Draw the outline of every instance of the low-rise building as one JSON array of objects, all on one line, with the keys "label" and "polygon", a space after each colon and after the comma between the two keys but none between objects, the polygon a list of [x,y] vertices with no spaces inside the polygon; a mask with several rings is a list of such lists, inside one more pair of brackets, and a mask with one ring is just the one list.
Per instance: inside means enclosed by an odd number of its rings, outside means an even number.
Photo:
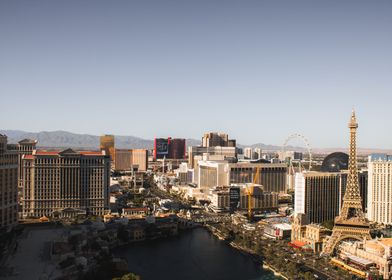
[{"label": "low-rise building", "polygon": [[137,217],[141,217],[146,216],[149,210],[147,207],[135,207],[131,208],[123,208],[122,211],[122,217],[129,218]]},{"label": "low-rise building", "polygon": [[320,253],[323,248],[323,242],[326,236],[331,234],[330,230],[318,224],[306,224],[305,218],[303,214],[297,214],[294,218],[292,225],[291,240],[290,245],[294,247],[298,247],[302,248],[311,249],[315,253]]},{"label": "low-rise building", "polygon": [[[249,192],[251,192],[251,203],[252,211],[259,212],[269,210],[276,210],[278,207],[278,194],[270,192],[263,192],[263,186],[256,184],[233,184],[230,186],[216,187],[212,189],[208,197],[211,202],[210,206],[213,210],[217,212],[230,210],[230,207],[235,208],[238,210],[247,210],[249,205],[248,202],[249,196]],[[232,201],[231,202],[230,191],[233,187],[235,189],[239,189],[240,194],[239,201],[234,203],[239,204],[236,206],[231,205]]]},{"label": "low-rise building", "polygon": [[277,224],[269,224],[264,227],[264,236],[274,239],[286,239],[290,238],[291,232],[291,225],[289,224],[283,223],[279,223]]},{"label": "low-rise building", "polygon": [[356,269],[364,271],[369,271],[371,267],[375,267],[383,278],[384,279],[392,279],[392,238],[382,238],[380,239],[366,240],[362,241],[348,242],[342,242],[338,249],[338,255],[340,260],[344,261],[345,264]]}]

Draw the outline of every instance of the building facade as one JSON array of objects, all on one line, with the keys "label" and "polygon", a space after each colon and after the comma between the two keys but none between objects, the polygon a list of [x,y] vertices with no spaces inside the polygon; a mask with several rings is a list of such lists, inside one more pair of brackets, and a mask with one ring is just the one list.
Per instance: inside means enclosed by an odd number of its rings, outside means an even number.
[{"label": "building facade", "polygon": [[186,157],[186,140],[184,139],[167,137],[169,138],[155,138],[154,141],[154,150],[153,157],[154,155],[154,160],[166,158],[167,159],[185,159]]},{"label": "building facade", "polygon": [[256,184],[262,185],[264,187],[264,191],[280,193],[286,191],[286,180],[287,166],[284,164],[260,163],[248,163],[246,162],[230,163],[226,161],[199,161],[198,163],[197,182],[198,186],[203,189],[208,189],[212,187],[236,184],[253,183],[257,168],[259,173]]},{"label": "building facade", "polygon": [[244,152],[244,154],[245,158],[249,159],[253,159],[254,158],[253,155],[253,149],[249,147],[245,148],[243,152]]},{"label": "building facade", "polygon": [[97,215],[104,215],[104,210],[109,208],[109,195],[108,195],[110,180],[110,158],[103,151],[99,152],[91,152],[87,151],[77,152],[71,149],[61,151],[33,151],[32,155],[27,155],[23,156],[23,183],[22,214],[23,218],[30,217],[36,217],[71,216],[76,213],[81,213]]},{"label": "building facade", "polygon": [[369,271],[373,268],[377,270],[380,275],[385,279],[392,279],[392,238],[383,238],[379,239],[366,240],[353,242],[343,242],[339,245],[338,249],[339,255],[338,254],[339,259],[344,261],[344,263],[354,270],[365,271]]},{"label": "building facade", "polygon": [[18,186],[18,155],[17,150],[9,151],[7,147],[7,137],[0,134],[0,229],[8,230],[13,226],[17,224],[18,218],[17,198]]},{"label": "building facade", "polygon": [[117,171],[131,171],[129,170],[146,171],[148,168],[148,151],[145,149],[117,149],[115,150],[115,154],[114,169]]},{"label": "building facade", "polygon": [[36,149],[37,141],[38,140],[28,139],[24,139],[20,141],[19,141],[17,146],[18,150],[18,184],[21,189],[23,187],[22,182],[23,181],[22,174],[22,156],[25,155],[31,155],[34,149],[35,150]]},{"label": "building facade", "polygon": [[296,214],[292,224],[291,241],[290,245],[294,247],[298,247],[302,249],[311,249],[315,253],[320,253],[323,249],[323,241],[325,237],[329,235],[331,231],[329,229],[325,228],[318,224],[308,224],[304,215],[304,214]]},{"label": "building facade", "polygon": [[368,213],[368,219],[371,221],[388,225],[392,224],[392,156],[384,154],[371,154],[368,159],[368,170],[369,174],[368,183],[368,199],[367,203]]},{"label": "building facade", "polygon": [[262,159],[262,149],[260,148],[255,148],[254,151],[255,158],[256,160],[261,159]]},{"label": "building facade", "polygon": [[228,135],[229,134],[221,133],[211,132],[209,133],[205,133],[202,138],[202,147],[217,147],[215,146],[227,147],[231,146],[231,147],[235,147],[235,140],[229,140]]},{"label": "building facade", "polygon": [[252,183],[256,172],[257,168],[259,168],[259,174],[257,180],[257,184],[263,185],[264,191],[269,192],[284,193],[286,192],[287,168],[287,164],[275,163],[255,163],[240,162],[236,163],[228,163],[229,175],[229,184],[244,183]]},{"label": "building facade", "polygon": [[169,159],[185,159],[186,157],[186,139],[175,138],[171,140],[169,148]]},{"label": "building facade", "polygon": [[237,151],[236,147],[220,147],[222,146],[210,147],[192,146],[188,147],[188,163],[191,169],[192,168],[193,168],[197,165],[198,157],[202,156],[206,154],[210,156],[221,156],[223,160],[224,159],[235,159],[237,156]]},{"label": "building facade", "polygon": [[115,161],[115,139],[114,135],[104,135],[100,137],[100,149],[101,151],[105,151],[106,155],[109,155],[112,161]]},{"label": "building facade", "polygon": [[148,150],[144,149],[133,149],[132,152],[132,163],[135,167],[136,168],[137,166],[138,171],[147,171],[148,167]]},{"label": "building facade", "polygon": [[115,153],[114,170],[117,171],[128,171],[132,169],[132,150],[126,149],[115,149]]},{"label": "building facade", "polygon": [[295,180],[295,207],[294,212],[297,214],[304,214],[304,218],[309,223],[322,223],[326,221],[332,220],[339,215],[340,207],[340,184],[341,177],[339,173],[319,172],[311,172],[296,173]]},{"label": "building facade", "polygon": [[[239,210],[246,211],[248,208],[248,198],[249,200],[248,190],[252,184],[235,184],[237,185],[226,186],[213,188],[212,192],[209,196],[211,203],[210,205],[213,210],[218,211],[226,211],[230,210],[231,205],[230,196],[230,188],[239,188],[240,195],[237,207],[235,210]],[[251,203],[252,211],[256,212],[260,211],[269,210],[276,210],[278,207],[278,193],[264,192],[263,187],[259,185],[255,185],[251,194]]]}]

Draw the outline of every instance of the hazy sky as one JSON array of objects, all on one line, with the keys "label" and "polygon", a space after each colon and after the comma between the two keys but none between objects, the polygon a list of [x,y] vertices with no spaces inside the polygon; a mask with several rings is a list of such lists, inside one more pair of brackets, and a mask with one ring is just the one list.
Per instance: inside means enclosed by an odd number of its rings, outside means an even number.
[{"label": "hazy sky", "polygon": [[204,131],[223,131],[243,145],[259,142],[270,144],[282,144],[289,134],[297,132],[306,136],[313,147],[346,147],[348,139],[347,124],[352,107],[356,108],[359,124],[359,146],[364,147],[392,148],[392,1],[297,1],[262,0],[248,1],[179,0],[175,1],[108,1],[52,1],[8,1],[0,0],[0,129],[20,129],[29,131],[58,130],[95,134],[110,133],[148,138],[168,136],[200,138]]}]

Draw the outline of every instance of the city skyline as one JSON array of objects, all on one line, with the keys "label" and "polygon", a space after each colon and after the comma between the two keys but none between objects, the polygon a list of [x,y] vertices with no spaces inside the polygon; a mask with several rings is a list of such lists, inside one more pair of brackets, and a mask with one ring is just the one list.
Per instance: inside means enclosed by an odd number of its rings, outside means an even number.
[{"label": "city skyline", "polygon": [[102,1],[69,1],[60,3],[19,1],[0,2],[0,34],[4,40],[0,47],[0,97],[15,101],[23,114],[15,114],[13,106],[4,107],[0,112],[2,129],[17,129],[29,131],[47,131],[60,130],[97,135],[106,134],[131,135],[147,139],[164,136],[200,139],[201,134],[210,131],[226,132],[244,146],[259,143],[279,145],[292,133],[300,133],[307,137],[312,147],[329,148],[346,146],[345,125],[348,111],[355,107],[360,122],[358,147],[391,149],[392,130],[387,128],[392,115],[388,105],[392,102],[390,74],[392,70],[390,51],[392,46],[390,14],[392,3],[385,1],[374,3],[362,1],[334,1],[327,3],[310,1],[282,2],[250,1],[245,3],[209,1],[186,2],[182,1],[153,1],[148,3],[119,1],[115,4]]}]

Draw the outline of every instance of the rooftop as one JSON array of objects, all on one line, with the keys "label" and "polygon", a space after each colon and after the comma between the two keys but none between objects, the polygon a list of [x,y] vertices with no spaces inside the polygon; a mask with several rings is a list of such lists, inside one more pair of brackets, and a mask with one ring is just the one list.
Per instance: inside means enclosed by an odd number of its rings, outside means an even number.
[{"label": "rooftop", "polygon": [[56,150],[51,151],[45,150],[36,150],[33,154],[33,155],[40,156],[52,156],[67,155],[76,154],[74,155],[93,156],[100,156],[104,155],[103,152],[99,151],[75,151],[71,149],[67,149],[62,151]]},{"label": "rooftop", "polygon": [[359,264],[361,264],[365,266],[373,264],[374,262],[368,260],[351,254],[347,253],[345,253],[347,257],[351,259],[353,261]]},{"label": "rooftop", "polygon": [[281,223],[279,224],[274,224],[273,227],[284,230],[291,230],[291,225],[286,223]]},{"label": "rooftop", "polygon": [[369,160],[370,162],[377,161],[392,161],[392,155],[383,154],[379,153],[375,153],[370,155],[369,156]]}]

